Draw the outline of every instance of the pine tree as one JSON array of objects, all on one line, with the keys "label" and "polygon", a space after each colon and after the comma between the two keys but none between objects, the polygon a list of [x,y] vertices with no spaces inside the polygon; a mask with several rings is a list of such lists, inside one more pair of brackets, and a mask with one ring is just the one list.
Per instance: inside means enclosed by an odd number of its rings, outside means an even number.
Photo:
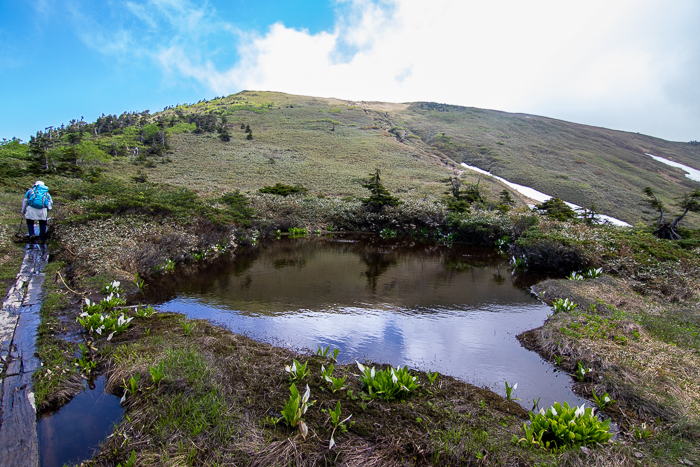
[{"label": "pine tree", "polygon": [[220,140],[224,142],[229,142],[231,138],[231,134],[230,133],[227,126],[222,124],[217,130]]},{"label": "pine tree", "polygon": [[400,202],[399,198],[392,196],[388,190],[381,184],[380,170],[377,168],[375,173],[369,174],[369,178],[362,183],[362,187],[368,189],[371,193],[371,197],[362,199],[364,205],[370,209],[370,211],[381,211],[384,206],[398,206]]}]

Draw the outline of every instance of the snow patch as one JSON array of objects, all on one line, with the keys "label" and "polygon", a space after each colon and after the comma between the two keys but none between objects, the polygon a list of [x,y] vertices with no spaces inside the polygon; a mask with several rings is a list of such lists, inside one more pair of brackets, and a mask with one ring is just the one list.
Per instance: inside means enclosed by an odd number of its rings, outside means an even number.
[{"label": "snow patch", "polygon": [[644,153],[657,161],[670,166],[678,168],[686,172],[686,177],[696,182],[700,182],[700,170],[695,169],[691,167],[657,156],[648,153]]},{"label": "snow patch", "polygon": [[[470,166],[463,162],[461,165],[467,169],[495,178],[517,192],[540,203],[547,201],[553,197],[529,187],[517,184],[509,181],[501,177],[493,175],[489,172],[474,166]],[[618,226],[629,227],[628,223],[610,216],[599,214],[600,219],[603,221],[607,221],[614,225]],[[573,209],[583,209],[579,206],[565,201],[565,203]]]}]

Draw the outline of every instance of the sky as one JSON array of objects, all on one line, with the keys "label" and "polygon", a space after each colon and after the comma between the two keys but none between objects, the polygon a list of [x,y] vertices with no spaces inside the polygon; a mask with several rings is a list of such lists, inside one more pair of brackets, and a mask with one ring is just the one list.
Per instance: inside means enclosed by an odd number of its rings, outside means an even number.
[{"label": "sky", "polygon": [[249,89],[352,100],[395,102],[427,101],[539,115],[606,128],[642,133],[674,141],[700,141],[700,0],[685,0],[208,0],[0,0],[0,138],[28,138],[37,131],[83,117],[92,122],[101,115],[147,110],[154,112],[179,103],[192,103]]}]

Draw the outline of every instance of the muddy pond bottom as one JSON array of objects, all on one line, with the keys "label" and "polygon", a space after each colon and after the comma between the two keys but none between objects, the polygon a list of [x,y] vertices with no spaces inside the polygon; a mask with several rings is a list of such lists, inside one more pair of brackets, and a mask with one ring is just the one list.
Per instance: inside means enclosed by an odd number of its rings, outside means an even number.
[{"label": "muddy pond bottom", "polygon": [[522,399],[524,408],[531,408],[533,399],[540,399],[540,407],[556,402],[583,403],[571,390],[571,378],[520,345],[515,335],[540,326],[552,310],[530,294],[527,287],[541,278],[520,274],[513,276],[506,262],[492,250],[460,246],[447,247],[410,240],[394,241],[375,238],[342,238],[279,239],[240,251],[233,261],[216,263],[195,276],[177,279],[177,284],[159,284],[158,308],[224,324],[234,331],[277,345],[314,351],[320,346],[340,349],[339,361],[343,363],[366,360],[440,372],[505,395],[505,383],[518,385],[512,396]]},{"label": "muddy pond bottom", "polygon": [[64,465],[73,465],[92,458],[99,449],[100,445],[111,433],[114,426],[120,422],[123,410],[120,405],[118,397],[104,392],[104,376],[100,376],[95,382],[93,388],[84,390],[58,411],[44,415],[38,422],[38,427],[41,467],[60,467]]}]

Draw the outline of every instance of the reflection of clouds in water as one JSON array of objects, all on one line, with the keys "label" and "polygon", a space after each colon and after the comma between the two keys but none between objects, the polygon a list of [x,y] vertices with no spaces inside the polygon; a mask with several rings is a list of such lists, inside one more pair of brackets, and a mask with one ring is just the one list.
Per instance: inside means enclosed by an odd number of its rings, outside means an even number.
[{"label": "reflection of clouds in water", "polygon": [[353,353],[356,347],[361,346],[364,341],[371,341],[382,339],[390,317],[390,313],[373,310],[354,308],[350,308],[341,313],[305,312],[298,314],[288,314],[268,319],[271,326],[270,331],[274,329],[282,333],[295,335],[313,344],[332,341],[342,343],[344,353]]},{"label": "reflection of clouds in water", "polygon": [[167,309],[184,312],[191,316],[204,317],[228,324],[233,330],[244,331],[253,337],[296,348],[307,348],[314,351],[320,346],[340,349],[339,360],[344,363],[367,358],[377,362],[435,371],[454,376],[478,385],[486,385],[504,395],[504,380],[519,384],[517,396],[527,402],[542,396],[542,404],[566,400],[571,403],[583,403],[567,389],[571,382],[565,375],[553,372],[551,366],[540,359],[538,355],[523,348],[515,337],[518,333],[541,325],[550,309],[545,305],[533,303],[516,306],[491,306],[478,310],[457,310],[453,309],[413,310],[386,306],[382,309],[351,307],[339,307],[323,311],[302,310],[270,317],[253,317],[189,302],[177,302],[168,303]]},{"label": "reflection of clouds in water", "polygon": [[500,309],[498,314],[492,311],[478,311],[462,312],[448,320],[440,321],[413,320],[405,323],[404,332],[407,337],[402,360],[430,366],[432,362],[444,372],[461,378],[487,381],[492,380],[494,373],[510,372],[512,368],[519,366],[514,362],[530,353],[521,347],[514,335],[541,324],[548,311],[539,305],[522,309]]}]

